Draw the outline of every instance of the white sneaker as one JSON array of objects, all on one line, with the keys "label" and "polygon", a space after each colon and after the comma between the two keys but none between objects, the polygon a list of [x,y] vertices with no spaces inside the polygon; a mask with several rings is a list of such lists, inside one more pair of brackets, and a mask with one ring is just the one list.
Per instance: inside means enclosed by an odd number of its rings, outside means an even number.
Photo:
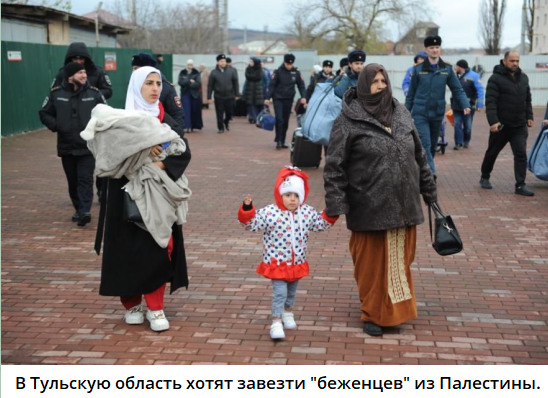
[{"label": "white sneaker", "polygon": [[284,328],[289,330],[296,329],[297,329],[297,325],[294,319],[294,314],[291,312],[285,312],[285,310],[282,314],[282,320]]},{"label": "white sneaker", "polygon": [[128,324],[132,325],[136,325],[144,323],[144,315],[143,310],[141,305],[138,305],[133,307],[126,311],[126,313],[124,316],[124,321]]},{"label": "white sneaker", "polygon": [[165,315],[163,310],[154,311],[148,310],[146,315],[147,319],[150,323],[151,329],[154,331],[164,331],[169,329],[169,323]]},{"label": "white sneaker", "polygon": [[270,328],[270,335],[271,339],[284,339],[285,335],[282,324],[280,321],[276,321],[274,322],[273,322]]}]

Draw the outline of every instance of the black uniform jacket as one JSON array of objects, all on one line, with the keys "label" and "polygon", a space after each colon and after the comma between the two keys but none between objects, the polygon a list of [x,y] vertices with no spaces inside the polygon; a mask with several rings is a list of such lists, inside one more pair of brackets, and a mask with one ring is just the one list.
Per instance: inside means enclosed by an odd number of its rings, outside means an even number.
[{"label": "black uniform jacket", "polygon": [[268,99],[274,98],[275,99],[293,99],[295,95],[295,85],[299,86],[298,87],[301,98],[306,98],[305,85],[301,73],[297,68],[293,67],[288,71],[283,64],[274,72],[268,91]]},{"label": "black uniform jacket", "polygon": [[[171,293],[181,287],[188,287],[187,267],[183,236],[182,226],[174,224],[172,228],[173,244],[173,250],[170,261],[167,248],[161,248],[154,240],[149,232],[144,230],[132,223],[123,220],[123,192],[122,188],[128,181],[124,176],[120,179],[107,178],[106,200],[102,200],[100,218],[106,212],[104,231],[103,257],[100,290],[100,295],[111,296],[130,296],[149,293],[157,289],[164,283],[169,281],[171,285]],[[191,156],[188,142],[183,138],[187,147],[186,152],[179,156],[169,156],[163,162],[170,177],[174,180],[179,179],[190,162]],[[169,115],[165,114],[163,122],[167,124],[182,137],[184,132]],[[96,250],[102,239],[102,229],[99,225],[97,235]]]},{"label": "black uniform jacket", "polygon": [[179,126],[184,126],[184,112],[181,101],[173,84],[166,79],[162,73],[162,89],[159,100],[164,107],[165,113],[172,117]]},{"label": "black uniform jacket", "polygon": [[51,89],[50,93],[46,98],[39,112],[39,116],[42,123],[53,132],[57,132],[57,152],[58,156],[76,156],[91,155],[85,140],[81,138],[80,134],[86,127],[91,117],[91,111],[98,103],[106,103],[104,97],[98,89],[90,86],[86,81],[85,85],[80,87],[78,91],[74,91],[73,85],[64,80],[62,84]]},{"label": "black uniform jacket", "polygon": [[[64,65],[72,61],[72,57],[80,56],[86,59],[85,64],[88,80],[90,85],[99,89],[106,99],[109,99],[112,95],[112,89],[110,80],[101,67],[94,64],[85,44],[83,43],[72,43],[69,47],[66,54]],[[60,68],[52,84],[52,88],[60,85],[65,77],[64,68]]]},{"label": "black uniform jacket", "polygon": [[531,95],[528,77],[519,68],[513,77],[501,61],[500,65],[495,66],[492,76],[489,78],[486,91],[486,113],[489,125],[495,124],[499,122],[510,127],[523,127],[527,125],[527,120],[533,120],[533,116]]}]

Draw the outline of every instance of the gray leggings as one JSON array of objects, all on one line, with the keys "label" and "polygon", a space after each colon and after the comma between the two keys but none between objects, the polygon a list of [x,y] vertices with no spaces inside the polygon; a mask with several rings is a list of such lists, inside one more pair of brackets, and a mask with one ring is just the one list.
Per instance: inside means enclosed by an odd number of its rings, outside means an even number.
[{"label": "gray leggings", "polygon": [[292,308],[295,302],[298,284],[298,279],[297,281],[289,282],[282,280],[274,280],[273,278],[272,283],[273,290],[272,307],[272,316],[277,318],[281,318],[284,308]]}]

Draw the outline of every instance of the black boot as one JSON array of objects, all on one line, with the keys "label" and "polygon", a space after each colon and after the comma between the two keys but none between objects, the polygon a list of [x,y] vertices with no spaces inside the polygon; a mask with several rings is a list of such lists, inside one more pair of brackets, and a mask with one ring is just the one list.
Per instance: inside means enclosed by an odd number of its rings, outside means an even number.
[{"label": "black boot", "polygon": [[280,149],[282,148],[282,144],[279,140],[276,144],[276,149]]},{"label": "black boot", "polygon": [[371,336],[380,336],[384,333],[381,327],[377,325],[372,322],[364,322],[363,331],[367,334]]}]

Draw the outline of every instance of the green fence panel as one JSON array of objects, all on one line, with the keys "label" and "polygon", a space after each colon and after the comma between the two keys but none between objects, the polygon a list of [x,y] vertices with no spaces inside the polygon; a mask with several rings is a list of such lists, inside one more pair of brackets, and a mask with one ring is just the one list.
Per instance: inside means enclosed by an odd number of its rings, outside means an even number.
[{"label": "green fence panel", "polygon": [[[49,92],[52,81],[64,63],[64,59],[68,46],[62,46],[1,41],[1,96],[2,100],[1,109],[2,114],[1,123],[1,132],[2,136],[43,128],[38,116],[38,112],[45,98]],[[113,95],[108,101],[109,105],[118,108],[124,107],[127,88],[132,71],[131,64],[131,56],[140,52],[146,52],[151,54],[151,50],[141,49],[87,47],[93,60],[98,66],[105,67],[105,53],[116,53],[116,70],[106,71],[112,83]],[[11,50],[21,52],[22,61],[8,61],[8,54]]]}]

